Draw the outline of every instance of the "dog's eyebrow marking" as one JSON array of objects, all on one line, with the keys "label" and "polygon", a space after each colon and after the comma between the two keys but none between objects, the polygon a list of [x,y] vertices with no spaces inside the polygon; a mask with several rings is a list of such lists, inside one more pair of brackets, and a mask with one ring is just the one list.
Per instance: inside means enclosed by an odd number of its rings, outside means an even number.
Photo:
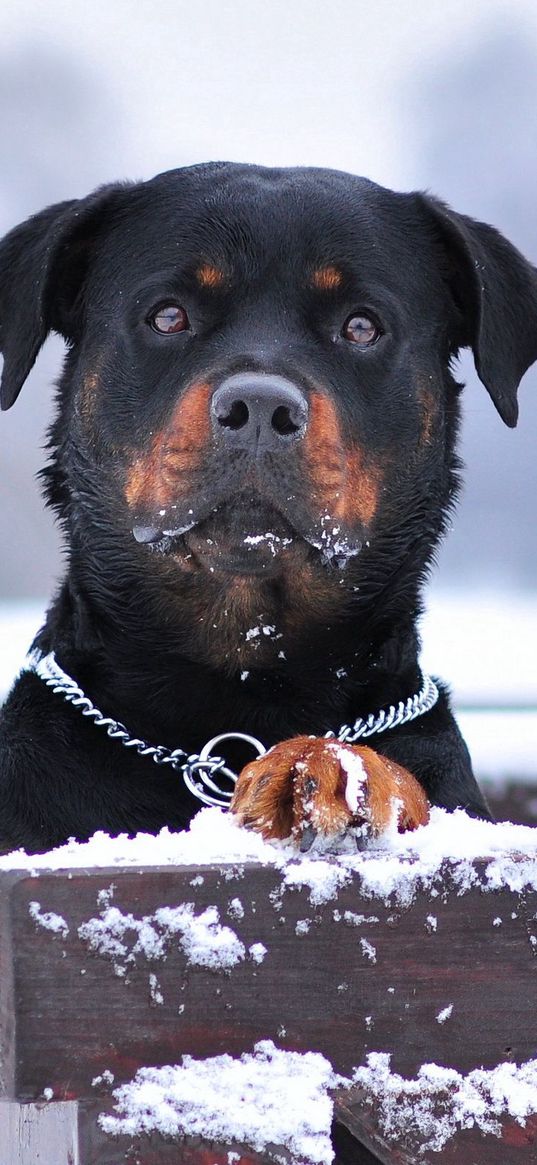
[{"label": "dog's eyebrow marking", "polygon": [[127,503],[143,512],[151,513],[159,507],[169,505],[182,496],[193,472],[198,469],[207,449],[211,431],[209,409],[209,402],[212,389],[208,383],[195,382],[187,390],[176,406],[168,424],[154,436],[149,450],[137,457],[127,474],[125,492]]},{"label": "dog's eyebrow marking", "polygon": [[225,272],[221,269],[208,263],[206,263],[198,267],[195,274],[200,286],[206,288],[216,288],[222,286],[226,278]]},{"label": "dog's eyebrow marking", "polygon": [[343,278],[341,271],[334,265],[327,265],[327,266],[316,269],[311,276],[311,282],[317,290],[326,291],[334,290],[341,285]]}]

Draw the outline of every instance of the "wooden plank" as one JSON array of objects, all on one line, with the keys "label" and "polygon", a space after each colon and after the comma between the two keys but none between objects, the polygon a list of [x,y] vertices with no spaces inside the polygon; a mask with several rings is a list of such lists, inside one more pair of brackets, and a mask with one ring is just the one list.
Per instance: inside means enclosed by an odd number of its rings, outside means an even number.
[{"label": "wooden plank", "polygon": [[[406,909],[364,896],[358,874],[325,905],[312,905],[308,888],[282,890],[280,874],[271,868],[247,867],[197,867],[97,870],[0,876],[0,953],[5,971],[3,1009],[8,1068],[3,1084],[4,1094],[19,1101],[36,1102],[50,1088],[55,1102],[80,1100],[80,1165],[153,1164],[176,1161],[178,1144],[155,1136],[132,1139],[104,1137],[97,1125],[97,1113],[111,1108],[110,1089],[98,1091],[91,1081],[106,1070],[114,1075],[113,1087],[133,1077],[140,1066],[179,1063],[184,1052],[200,1059],[226,1052],[237,1057],[263,1038],[291,1051],[320,1051],[346,1076],[373,1051],[391,1052],[393,1070],[414,1077],[423,1062],[434,1062],[466,1072],[479,1065],[491,1068],[506,1058],[520,1063],[535,1056],[536,894],[525,899],[507,889],[485,894],[477,886],[461,897],[447,879],[436,896],[423,893]],[[79,928],[104,910],[102,891],[110,904],[140,920],[160,907],[192,903],[196,915],[213,904],[246,948],[262,942],[267,952],[261,963],[247,957],[226,973],[191,965],[177,940],[168,947],[165,959],[110,957],[91,950]],[[334,1138],[339,1165],[411,1165],[417,1149],[388,1143],[372,1117],[372,1108],[353,1091],[337,1098]],[[489,1165],[517,1161],[533,1150],[534,1124],[525,1131],[505,1121],[503,1142],[465,1130],[442,1150],[442,1161]],[[227,1165],[227,1151],[239,1152],[243,1165],[270,1160],[240,1146],[225,1147],[181,1141],[181,1161],[193,1165]],[[29,905],[37,900],[40,913],[53,911],[67,920],[69,934],[47,930]],[[446,1022],[438,1023],[438,1014],[452,1003],[454,1012]],[[134,930],[123,936],[128,954],[138,936]],[[231,903],[238,898],[243,906],[241,918]]]},{"label": "wooden plank", "polygon": [[60,1102],[54,1105],[40,1104],[21,1105],[14,1102],[0,1101],[0,1158],[2,1165],[81,1165],[78,1152],[78,1137],[77,1104],[73,1102]]},{"label": "wooden plank", "polygon": [[[312,907],[307,890],[288,891],[278,900],[279,876],[273,870],[254,867],[232,876],[217,869],[116,870],[20,878],[9,890],[14,963],[16,1022],[16,1075],[13,1099],[32,1100],[49,1087],[58,1100],[91,1095],[91,1079],[107,1068],[118,1082],[132,1077],[140,1065],[177,1063],[184,1052],[203,1058],[226,1051],[237,1056],[267,1037],[285,1049],[321,1051],[345,1075],[371,1051],[391,1051],[393,1069],[410,1076],[427,1060],[467,1071],[479,1064],[490,1068],[508,1057],[519,1062],[535,1055],[534,999],[536,969],[521,898],[507,890],[484,895],[478,888],[461,897],[447,893],[432,900],[423,894],[408,909],[391,909],[379,901],[362,897],[358,877],[340,890],[337,902]],[[114,883],[113,903],[126,913],[150,916],[158,906],[194,902],[196,912],[217,903],[222,921],[232,927],[246,947],[262,941],[268,953],[260,965],[248,958],[225,974],[191,966],[177,943],[164,960],[151,962],[139,955],[122,978],[114,973],[113,960],[91,952],[76,932],[81,923],[98,915],[97,894]],[[71,929],[65,939],[38,926],[29,913],[29,902],[38,899],[42,909],[64,915]],[[237,897],[244,903],[244,918],[232,920],[227,913],[230,900]],[[378,918],[378,922],[347,925],[343,912]],[[442,1025],[437,1022],[438,1012],[453,1003],[452,1017]],[[151,998],[150,973],[155,974],[162,1003]],[[297,937],[297,921],[309,920],[309,932]],[[436,932],[426,920],[436,917]],[[201,875],[203,884],[191,885]]]}]

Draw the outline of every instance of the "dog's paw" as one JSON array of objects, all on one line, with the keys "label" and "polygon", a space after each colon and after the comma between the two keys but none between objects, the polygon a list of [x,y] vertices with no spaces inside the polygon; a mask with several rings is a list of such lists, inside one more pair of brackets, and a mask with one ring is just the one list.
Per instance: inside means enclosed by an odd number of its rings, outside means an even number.
[{"label": "dog's paw", "polygon": [[360,828],[361,836],[378,835],[395,822],[400,833],[428,822],[429,805],[424,791],[410,772],[367,747],[344,744],[334,739],[299,736],[277,745],[241,770],[230,809],[240,824],[260,832],[265,839],[282,839],[290,837],[303,849],[308,849],[315,838],[328,839],[343,835],[351,828]]}]

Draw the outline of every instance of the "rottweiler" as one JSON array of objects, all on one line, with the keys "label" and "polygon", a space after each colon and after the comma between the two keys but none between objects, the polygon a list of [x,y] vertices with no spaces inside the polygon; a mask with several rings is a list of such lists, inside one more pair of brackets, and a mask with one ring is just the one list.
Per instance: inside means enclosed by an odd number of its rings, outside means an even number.
[{"label": "rottweiler", "polygon": [[319,836],[343,835],[349,826],[411,828],[427,818],[429,804],[489,817],[443,683],[421,675],[417,626],[421,592],[457,498],[461,466],[456,451],[462,386],[452,376],[458,350],[471,346],[479,376],[506,425],[517,424],[517,384],[537,355],[537,281],[535,269],[496,229],[458,213],[424,192],[395,193],[361,177],[331,170],[211,163],[168,171],[147,182],[109,184],[84,199],[54,204],[10,232],[0,244],[0,349],[3,355],[2,408],[13,405],[49,331],[60,333],[67,346],[42,478],[46,502],[55,511],[65,538],[68,570],[5,706],[0,723],[0,846],[39,851],[104,830],[112,834],[185,828],[202,803],[229,803],[237,770],[240,774],[231,805],[240,821],[273,838],[291,835],[304,850]]}]

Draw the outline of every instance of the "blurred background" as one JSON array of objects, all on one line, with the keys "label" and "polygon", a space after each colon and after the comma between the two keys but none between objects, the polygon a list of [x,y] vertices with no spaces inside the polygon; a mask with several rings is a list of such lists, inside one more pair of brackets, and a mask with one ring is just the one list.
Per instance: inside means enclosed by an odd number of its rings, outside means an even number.
[{"label": "blurred background", "polygon": [[[197,5],[180,0],[94,0],[83,5],[80,0],[2,0],[0,11],[0,234],[52,201],[82,196],[99,184],[119,178],[145,178],[169,168],[217,158],[277,165],[320,165],[358,172],[394,189],[429,189],[465,213],[497,225],[533,262],[537,261],[537,8],[533,0],[413,1],[277,0],[258,6],[247,0],[205,0]],[[535,515],[537,492],[537,366],[522,383],[519,428],[505,429],[465,355],[459,375],[466,383],[462,450],[466,465],[466,486],[454,527],[441,553],[423,625],[425,665],[450,681],[477,766],[500,810],[527,820],[537,813],[537,537]],[[52,387],[62,364],[62,343],[49,339],[15,409],[0,418],[0,699],[18,668],[62,569],[58,535],[41,501],[35,475],[45,458],[43,447],[51,415]]]}]

